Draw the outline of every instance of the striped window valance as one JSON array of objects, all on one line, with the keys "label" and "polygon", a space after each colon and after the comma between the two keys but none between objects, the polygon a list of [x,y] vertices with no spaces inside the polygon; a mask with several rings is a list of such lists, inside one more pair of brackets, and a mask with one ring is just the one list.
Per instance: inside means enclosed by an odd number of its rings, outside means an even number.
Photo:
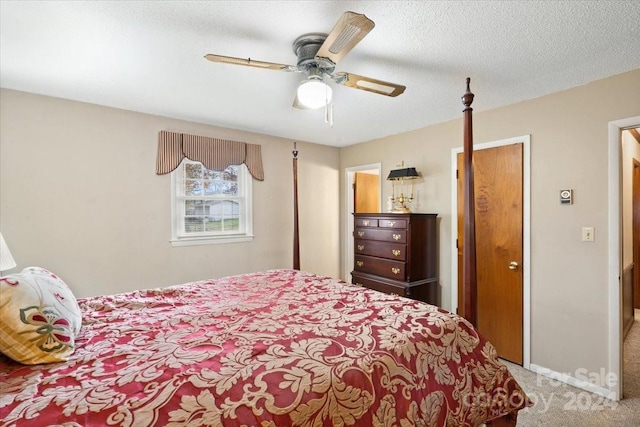
[{"label": "striped window valance", "polygon": [[207,169],[222,171],[231,165],[239,165],[244,163],[253,177],[258,180],[263,181],[264,177],[260,145],[241,142],[166,131],[160,131],[159,135],[156,171],[158,175],[170,173],[177,168],[184,158],[201,162]]}]

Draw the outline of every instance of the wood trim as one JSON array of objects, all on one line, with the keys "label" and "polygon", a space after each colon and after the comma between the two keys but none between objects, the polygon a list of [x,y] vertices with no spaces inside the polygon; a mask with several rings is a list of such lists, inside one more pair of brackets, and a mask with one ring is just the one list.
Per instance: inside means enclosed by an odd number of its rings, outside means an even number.
[{"label": "wood trim", "polygon": [[470,90],[470,78],[466,79],[466,91],[462,98],[462,102],[465,107],[463,111],[464,117],[463,121],[464,141],[463,147],[464,161],[464,232],[463,237],[464,241],[463,252],[463,299],[464,316],[474,327],[477,326],[477,284],[476,261],[475,222],[475,203],[473,169],[473,144],[472,121],[472,110],[471,105],[475,96]]},{"label": "wood trim", "polygon": [[517,423],[518,412],[516,411],[504,415],[500,417],[486,422],[486,426],[497,427],[516,427]]},{"label": "wood trim", "polygon": [[[640,265],[640,162],[633,158],[632,173],[632,183],[631,187],[632,195],[632,259],[634,265]],[[635,269],[632,278],[632,296],[631,296],[633,308],[640,308],[640,271]]]},{"label": "wood trim", "polygon": [[634,322],[633,295],[633,287],[634,277],[637,273],[634,268],[634,264],[633,263],[624,269],[622,277],[622,297],[623,305],[622,303],[623,321],[623,340],[625,339]]}]

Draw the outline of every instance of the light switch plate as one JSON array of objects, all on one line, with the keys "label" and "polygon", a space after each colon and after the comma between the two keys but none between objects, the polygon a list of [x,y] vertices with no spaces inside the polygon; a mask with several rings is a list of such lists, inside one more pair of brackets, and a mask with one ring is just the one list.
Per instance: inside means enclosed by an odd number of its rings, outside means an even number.
[{"label": "light switch plate", "polygon": [[582,230],[582,241],[587,242],[595,242],[594,227],[583,227]]}]

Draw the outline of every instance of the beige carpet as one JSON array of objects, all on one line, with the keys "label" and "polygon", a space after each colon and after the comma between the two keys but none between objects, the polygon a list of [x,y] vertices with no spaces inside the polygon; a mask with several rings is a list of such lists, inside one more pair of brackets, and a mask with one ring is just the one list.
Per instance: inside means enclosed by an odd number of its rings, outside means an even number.
[{"label": "beige carpet", "polygon": [[636,309],[636,319],[624,343],[624,399],[618,402],[614,402],[599,396],[536,374],[511,363],[505,362],[514,376],[526,392],[536,404],[532,407],[519,412],[517,426],[530,427],[592,427],[610,426],[633,427],[640,427],[640,312]]}]

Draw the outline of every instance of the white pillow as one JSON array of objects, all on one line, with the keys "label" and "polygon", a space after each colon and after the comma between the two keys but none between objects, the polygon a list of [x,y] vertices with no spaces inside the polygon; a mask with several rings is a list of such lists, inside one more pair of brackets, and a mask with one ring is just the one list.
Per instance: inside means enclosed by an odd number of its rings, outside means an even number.
[{"label": "white pillow", "polygon": [[75,348],[75,337],[79,333],[82,322],[81,312],[76,299],[69,287],[57,276],[45,269],[37,267],[27,267],[19,273],[0,278],[0,352],[18,362],[25,364],[34,364],[60,362],[67,360]]}]

